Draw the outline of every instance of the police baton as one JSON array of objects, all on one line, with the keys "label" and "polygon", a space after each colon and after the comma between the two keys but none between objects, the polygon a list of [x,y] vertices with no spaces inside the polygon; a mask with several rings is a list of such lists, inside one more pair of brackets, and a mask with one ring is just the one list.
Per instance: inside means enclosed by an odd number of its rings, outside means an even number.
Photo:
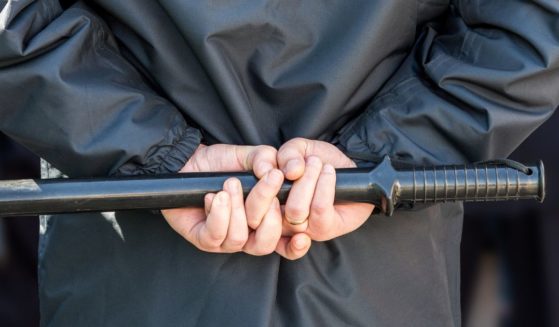
[{"label": "police baton", "polygon": [[[433,203],[455,201],[487,201],[533,199],[542,202],[545,195],[544,172],[543,164],[526,166],[510,160],[500,160],[469,165],[413,166],[395,169],[389,158],[385,157],[375,168],[336,169],[336,202],[348,201],[372,203],[382,212],[390,216],[396,208],[402,205],[418,203]],[[0,216],[7,216],[145,209],[161,209],[185,207],[203,207],[205,194],[219,192],[227,178],[234,177],[240,179],[245,197],[258,180],[252,173],[247,172],[185,173],[164,175],[79,179],[34,179],[0,181]],[[285,181],[278,195],[280,202],[284,204],[293,183]]]}]

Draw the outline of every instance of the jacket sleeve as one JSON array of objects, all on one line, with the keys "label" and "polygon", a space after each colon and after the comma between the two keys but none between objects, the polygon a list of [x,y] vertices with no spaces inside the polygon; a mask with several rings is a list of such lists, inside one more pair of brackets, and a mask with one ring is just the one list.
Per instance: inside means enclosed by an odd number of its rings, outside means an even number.
[{"label": "jacket sleeve", "polygon": [[427,24],[410,54],[396,73],[385,85],[362,114],[345,126],[338,134],[339,146],[351,156],[362,158],[389,155],[399,160],[436,164],[455,162],[470,162],[508,156],[524,139],[550,116],[559,104],[559,2],[543,0],[526,1],[516,0],[456,0],[451,2],[448,13],[438,21]]},{"label": "jacket sleeve", "polygon": [[121,56],[116,42],[104,22],[82,3],[63,10],[57,0],[14,0],[0,3],[0,130],[8,135],[70,176],[92,176],[97,175],[159,173],[178,171],[199,144],[202,135],[198,130],[188,125],[178,110],[168,101],[154,92],[134,67]]}]

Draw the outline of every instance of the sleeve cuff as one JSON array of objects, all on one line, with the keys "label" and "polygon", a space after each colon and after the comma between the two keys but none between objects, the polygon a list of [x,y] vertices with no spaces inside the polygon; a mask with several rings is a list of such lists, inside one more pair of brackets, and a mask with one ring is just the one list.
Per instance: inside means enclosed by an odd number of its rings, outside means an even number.
[{"label": "sleeve cuff", "polygon": [[171,142],[154,146],[150,149],[144,158],[143,163],[139,165],[133,162],[129,162],[120,167],[114,175],[141,175],[156,174],[175,173],[180,170],[192,155],[201,142],[202,138],[202,134],[198,129],[180,124],[169,131],[169,138]]}]

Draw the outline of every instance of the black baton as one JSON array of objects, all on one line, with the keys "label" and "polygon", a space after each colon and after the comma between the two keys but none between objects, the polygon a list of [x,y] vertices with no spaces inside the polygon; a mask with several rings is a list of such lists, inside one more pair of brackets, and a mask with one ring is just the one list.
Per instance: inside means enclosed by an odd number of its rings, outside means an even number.
[{"label": "black baton", "polygon": [[[484,201],[534,199],[542,202],[545,196],[544,169],[541,160],[538,165],[526,166],[507,160],[468,165],[453,165],[426,167],[415,166],[403,169],[395,169],[387,156],[381,163],[373,168],[336,169],[336,202],[348,201],[372,203],[387,215],[391,215],[398,205],[406,203],[429,203],[453,201]],[[162,175],[80,179],[37,179],[0,181],[0,216],[6,216],[141,209],[159,209],[185,207],[202,207],[205,194],[218,192],[222,189],[224,181],[231,176],[240,179],[245,197],[258,180],[254,175],[248,172],[240,172],[219,173],[189,173]],[[278,195],[280,202],[285,204],[292,182],[285,182]]]}]

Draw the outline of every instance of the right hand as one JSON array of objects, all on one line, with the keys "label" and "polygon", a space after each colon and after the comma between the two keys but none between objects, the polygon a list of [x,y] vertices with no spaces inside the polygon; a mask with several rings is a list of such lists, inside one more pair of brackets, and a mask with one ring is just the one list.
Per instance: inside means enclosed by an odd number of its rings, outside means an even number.
[{"label": "right hand", "polygon": [[219,144],[210,146],[200,145],[180,172],[200,172],[243,171],[252,170],[259,181],[244,201],[240,180],[231,177],[225,181],[222,192],[205,194],[204,208],[183,208],[162,210],[163,215],[171,227],[184,238],[199,249],[207,252],[222,253],[245,252],[252,255],[266,255],[275,251],[283,257],[293,260],[304,256],[310,248],[311,240],[306,234],[300,233],[287,237],[282,237],[282,216],[278,200],[276,196],[283,182],[283,173],[277,169],[276,156],[277,150],[268,146],[245,146]]},{"label": "right hand", "polygon": [[353,202],[335,203],[336,177],[335,168],[353,168],[357,165],[335,146],[326,142],[301,138],[295,138],[282,145],[278,151],[277,157],[278,167],[284,171],[285,178],[294,182],[285,204],[284,234],[305,232],[313,241],[327,241],[349,233],[357,229],[365,223],[374,210],[374,205],[366,203]]}]

